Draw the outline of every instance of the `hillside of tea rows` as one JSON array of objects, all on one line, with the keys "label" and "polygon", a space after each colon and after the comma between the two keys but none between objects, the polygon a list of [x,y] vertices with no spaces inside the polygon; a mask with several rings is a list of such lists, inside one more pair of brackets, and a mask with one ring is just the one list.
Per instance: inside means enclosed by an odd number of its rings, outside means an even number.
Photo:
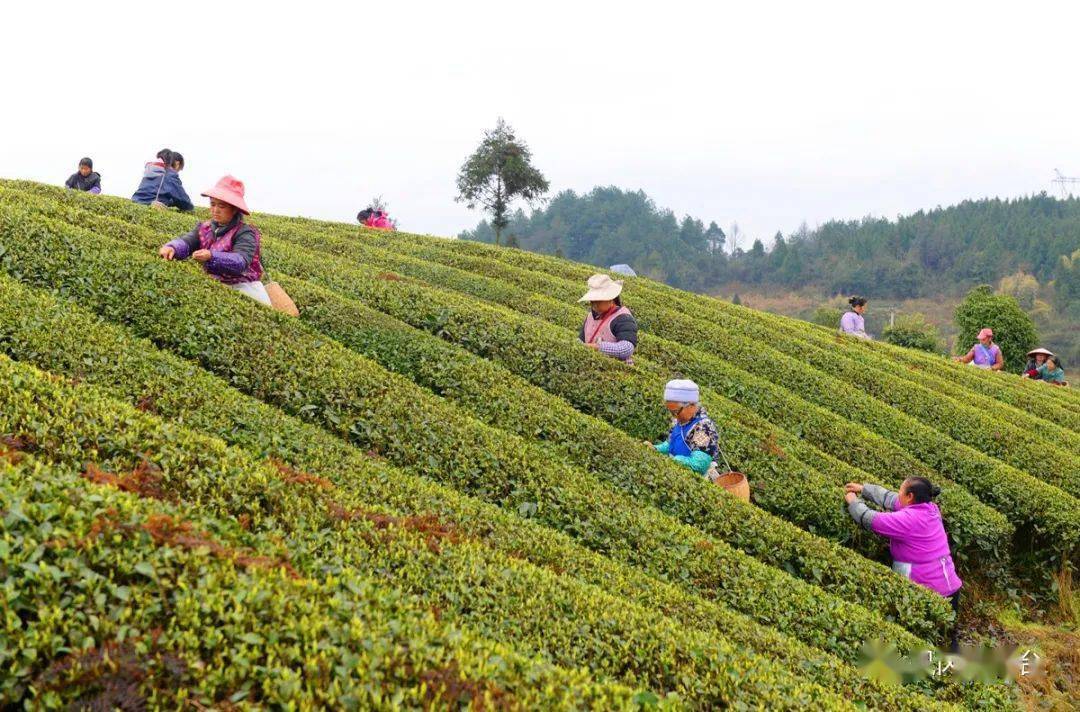
[{"label": "hillside of tea rows", "polygon": [[[273,311],[207,278],[196,264],[159,260],[157,247],[194,226],[195,217],[27,182],[0,180],[0,704],[21,706],[570,709],[716,708],[933,710],[1021,708],[1031,697],[1024,684],[918,664],[925,652],[946,649],[956,618],[946,599],[892,572],[883,540],[857,528],[842,505],[844,482],[875,482],[897,489],[906,476],[923,475],[942,487],[940,504],[965,590],[960,637],[971,643],[996,642],[992,608],[1048,622],[1076,603],[1069,584],[1080,552],[1080,392],[955,365],[932,355],[839,336],[831,331],[631,277],[622,295],[642,327],[633,367],[585,348],[576,340],[584,309],[577,302],[595,268],[507,248],[256,213],[266,271],[297,302],[298,319]],[[753,498],[745,503],[643,444],[664,438],[670,426],[662,395],[670,378],[695,379],[731,466],[748,475]]]}]

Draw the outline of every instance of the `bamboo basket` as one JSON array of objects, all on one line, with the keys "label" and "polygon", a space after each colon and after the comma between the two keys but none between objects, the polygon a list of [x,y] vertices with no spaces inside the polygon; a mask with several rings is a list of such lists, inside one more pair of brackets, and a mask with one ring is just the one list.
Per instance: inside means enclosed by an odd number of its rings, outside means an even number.
[{"label": "bamboo basket", "polygon": [[745,501],[750,502],[750,489],[747,478],[743,473],[735,471],[729,471],[719,475],[714,481],[717,485],[724,487],[731,494]]},{"label": "bamboo basket", "polygon": [[299,316],[299,312],[294,302],[280,285],[275,280],[266,284],[265,288],[270,299],[272,307],[276,310],[287,314],[294,317]]}]

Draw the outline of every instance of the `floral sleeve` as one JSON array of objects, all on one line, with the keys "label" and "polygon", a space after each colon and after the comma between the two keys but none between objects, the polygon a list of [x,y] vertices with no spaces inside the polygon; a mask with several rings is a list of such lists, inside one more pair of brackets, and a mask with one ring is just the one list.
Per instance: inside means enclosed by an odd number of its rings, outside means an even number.
[{"label": "floral sleeve", "polygon": [[687,440],[687,444],[694,450],[700,450],[706,452],[711,458],[715,458],[718,453],[719,432],[711,419],[707,418],[703,418],[691,431]]}]

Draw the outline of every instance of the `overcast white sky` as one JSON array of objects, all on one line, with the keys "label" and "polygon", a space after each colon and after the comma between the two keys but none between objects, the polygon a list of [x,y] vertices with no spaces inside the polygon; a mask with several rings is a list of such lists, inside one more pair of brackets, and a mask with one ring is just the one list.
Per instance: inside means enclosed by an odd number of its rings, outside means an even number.
[{"label": "overcast white sky", "polygon": [[1053,168],[1080,176],[1080,98],[1076,39],[1080,9],[1075,3],[901,2],[702,3],[553,2],[325,3],[313,1],[288,3],[6,2],[0,12],[0,175],[62,184],[83,154],[93,157],[107,193],[129,196],[138,183],[143,163],[163,146],[182,151],[189,164],[181,177],[193,197],[227,171],[245,180],[253,209],[349,221],[373,195],[382,194],[403,229],[449,236],[474,225],[480,216],[453,202],[457,169],[500,114],[526,139],[554,191],[608,185],[645,190],[660,205],[728,226],[734,220],[753,238],[836,217],[889,216],[985,195],[1016,196],[1050,188]]}]

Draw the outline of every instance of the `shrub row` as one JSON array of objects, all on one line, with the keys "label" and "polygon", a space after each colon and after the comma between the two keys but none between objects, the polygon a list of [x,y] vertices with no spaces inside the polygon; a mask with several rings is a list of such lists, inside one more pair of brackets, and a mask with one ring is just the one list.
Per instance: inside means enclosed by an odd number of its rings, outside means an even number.
[{"label": "shrub row", "polygon": [[[434,337],[422,338],[414,328],[304,282],[283,277],[281,282],[303,308],[302,318],[332,337],[463,406],[488,423],[559,445],[561,453],[641,500],[654,502],[658,507],[721,538],[731,538],[723,521],[747,519],[746,506],[722,495],[719,490],[662,457],[636,445],[640,442],[593,418],[585,417],[503,369]],[[817,457],[811,470],[761,449],[760,440],[747,440],[747,450],[760,453],[757,462],[771,466],[755,484],[765,488],[759,497],[772,511],[840,541],[850,536],[853,524],[837,504],[839,487],[846,481],[867,479],[864,473],[826,456]],[[956,487],[947,487],[943,502],[950,514],[949,523],[963,554],[975,556],[985,571],[1006,559],[1012,530],[1005,518]],[[807,461],[815,450],[793,436],[776,436],[775,446],[795,459]],[[724,431],[738,424],[759,431],[758,424],[720,407],[713,414],[721,417]],[[343,281],[328,280],[362,292],[363,275],[335,271]],[[879,538],[863,536],[858,548],[869,554],[881,544]],[[888,484],[899,485],[895,464],[884,479]],[[415,308],[403,299],[398,313],[406,317]],[[784,399],[765,400],[767,405],[788,406]],[[803,437],[815,426],[805,425]],[[574,389],[579,395],[587,386]]]},{"label": "shrub row", "polygon": [[382,581],[415,597],[420,603],[482,635],[499,637],[565,666],[587,666],[601,680],[611,678],[700,706],[820,704],[839,707],[838,698],[815,685],[797,681],[792,674],[760,656],[738,650],[724,638],[686,631],[652,612],[575,581],[492,552],[483,545],[466,540],[435,517],[402,517],[359,500],[310,474],[286,470],[281,473],[211,439],[108,400],[89,388],[66,388],[46,381],[31,370],[0,359],[0,372],[15,382],[10,389],[0,387],[1,429],[32,441],[44,435],[49,450],[41,455],[76,465],[92,457],[98,479],[112,479],[102,473],[122,473],[118,486],[162,498],[176,497],[216,516],[242,518],[251,533],[283,541],[291,563],[303,576],[334,577],[356,571],[378,571]]},{"label": "shrub row", "polygon": [[[123,329],[98,321],[73,305],[60,304],[46,294],[33,292],[0,274],[0,347],[19,359],[31,359],[41,367],[99,386],[143,409],[242,446],[256,456],[276,458],[302,470],[324,474],[336,489],[360,501],[376,501],[407,515],[433,515],[468,539],[479,541],[506,554],[572,576],[652,611],[659,611],[684,626],[767,655],[786,667],[800,669],[810,680],[851,697],[884,704],[891,694],[862,679],[853,669],[838,660],[741,616],[584,550],[558,534],[389,467],[371,459],[315,427],[300,422],[242,394],[194,366],[125,333]],[[885,705],[903,704],[901,699]]]},{"label": "shrub row", "polygon": [[505,704],[514,708],[637,708],[634,692],[620,685],[595,681],[587,672],[560,669],[441,622],[388,587],[347,569],[320,580],[290,576],[271,542],[189,509],[148,502],[86,482],[67,468],[47,467],[9,451],[0,461],[0,568],[3,572],[4,624],[0,637],[0,703],[40,709],[123,709],[233,706],[375,708]]},{"label": "shrub row", "polygon": [[[783,384],[809,400],[855,422],[859,422],[910,451],[926,464],[951,477],[1007,515],[1014,524],[1025,527],[1025,536],[1033,533],[1038,536],[1041,554],[1050,554],[1056,559],[1070,559],[1075,556],[1078,532],[1074,524],[1080,512],[1080,506],[1075,498],[1057,488],[955,441],[938,431],[858,391],[837,389],[836,380],[775,351],[766,360],[761,353],[765,347],[729,332],[720,351],[731,360],[750,371],[760,371],[763,377],[772,377],[777,372],[783,372]],[[533,298],[530,304],[522,304],[523,311],[534,307],[541,299]],[[643,339],[642,351],[649,354],[648,339]],[[663,350],[662,345],[655,345],[657,351]]]},{"label": "shrub row", "polygon": [[[954,438],[1078,495],[1080,487],[1080,434],[965,390],[927,372],[920,373],[920,384],[905,380],[911,371],[886,359],[862,356],[859,351],[837,351],[835,333],[826,344],[813,345],[782,335],[798,327],[780,328],[778,317],[770,327],[743,328],[729,315],[705,319],[701,309],[687,308],[685,294],[681,300],[664,294],[639,294],[635,279],[627,289],[628,303],[633,303],[635,313],[647,331],[713,352],[717,342],[729,339],[731,332],[743,332],[743,340],[764,343],[796,359],[808,359],[813,365],[930,424],[959,423],[957,427],[943,429]],[[501,269],[491,261],[460,254],[449,246],[403,245],[399,239],[393,244],[404,253],[511,282],[570,304],[581,294],[581,284],[561,279],[531,275],[515,268]],[[769,349],[763,349],[760,361],[771,361]],[[801,333],[815,333],[817,329],[803,328]],[[688,341],[690,333],[699,335],[694,341]],[[728,332],[714,329],[722,324]],[[934,397],[937,392],[950,398]],[[666,345],[656,345],[666,351]]]},{"label": "shrub row", "polygon": [[[546,461],[545,451],[482,425],[415,386],[335,344],[313,336],[299,324],[222,288],[182,265],[167,264],[124,247],[125,242],[5,208],[0,210],[0,238],[8,251],[2,259],[4,269],[25,281],[54,289],[227,377],[235,386],[287,411],[311,419],[342,437],[406,465],[570,533],[590,547],[636,565],[708,597],[720,599],[809,642],[843,650],[873,636],[906,638],[906,634],[864,610],[765,566],[720,541],[703,539],[701,533],[613,492],[587,473]],[[896,599],[875,605],[896,605],[914,630],[936,630],[951,617],[926,593],[896,578]],[[853,597],[871,581],[893,581],[856,562],[846,569]],[[818,562],[836,555],[818,539],[811,550],[822,549]],[[206,309],[210,303],[230,305],[221,309]]]},{"label": "shrub row", "polygon": [[[1027,404],[1026,392],[1017,393],[1017,379],[1010,379],[1010,386],[999,390],[1002,397],[1013,396],[1004,401],[957,383],[953,372],[948,379],[940,375],[947,361],[930,355],[905,356],[910,350],[860,340],[842,353],[875,373],[879,371],[907,380],[977,408],[993,412],[994,417],[1024,429],[1046,433],[1044,439],[1056,445],[1068,444],[1071,448],[1080,447],[1080,418],[1074,419],[1060,410],[1060,404],[1042,398]],[[652,281],[634,279],[628,281],[627,294],[637,307],[637,314],[644,320],[651,318],[656,308],[675,311],[709,321],[718,309],[726,320],[738,319],[747,333],[772,343],[776,335],[790,338],[783,341],[808,342],[823,348],[834,349],[836,345],[836,331],[727,304],[712,298],[670,290],[654,290]],[[532,271],[460,250],[457,243],[444,240],[404,240],[395,235],[380,235],[373,243],[413,256],[436,261],[507,281],[535,292],[571,302],[581,293],[581,282]],[[791,355],[798,356],[798,351],[781,348]]]},{"label": "shrub row", "polygon": [[[791,472],[797,465],[789,460],[778,462],[754,443],[758,457],[743,455],[760,466],[754,471],[766,487],[757,500],[766,508],[817,533],[844,541],[850,534],[850,521],[836,505],[836,488],[846,481],[865,480],[870,472],[875,480],[897,486],[904,475],[922,474],[941,482],[946,492],[942,501],[960,557],[976,558],[992,574],[1005,568],[1012,529],[1005,517],[949,483],[894,444],[830,412],[802,401],[771,383],[734,368],[722,361],[669,342],[655,341],[652,353],[664,367],[658,371],[641,362],[638,368],[662,379],[674,371],[693,375],[701,383],[787,428],[794,436],[778,433],[767,423],[726,408],[723,414],[728,422],[737,421],[772,440],[781,451],[816,468],[816,472]],[[551,321],[580,319],[579,309],[566,314],[567,306],[497,285],[475,289],[472,285],[484,285],[487,280],[414,260],[376,255],[364,248],[358,258],[385,268],[398,267],[402,272],[465,291],[493,292],[499,290],[513,294],[500,300],[512,306],[529,300],[533,314],[551,304],[545,315]],[[275,258],[282,267],[299,274],[316,275],[322,282],[361,299],[372,299],[370,290],[398,289],[398,285],[383,287],[362,271],[322,270],[320,261],[304,257],[304,253],[274,242]],[[376,305],[406,320],[416,316],[416,306],[380,299]],[[407,346],[384,347],[385,336],[366,339],[369,347],[387,353],[381,359],[392,363]],[[340,314],[319,320],[322,329],[334,329],[347,318]],[[533,365],[517,368],[511,359],[506,366],[519,373],[532,373]],[[517,419],[491,415],[494,424],[517,423]],[[350,319],[364,327],[374,322],[370,315]],[[533,346],[551,354],[553,345]],[[836,457],[866,471],[845,467]],[[423,327],[426,317],[419,317],[412,321]],[[437,302],[444,304],[453,297],[441,296]],[[781,475],[790,473],[794,476],[781,480]],[[361,283],[370,283],[370,289],[361,288]],[[834,456],[824,456],[816,447]]]},{"label": "shrub row", "polygon": [[[1075,431],[1080,430],[1080,410],[1065,406],[1065,402],[1080,403],[1080,395],[1049,391],[1036,384],[953,366],[944,359],[880,343],[852,345],[852,350],[868,349],[877,353],[869,362],[871,368],[886,368],[896,375],[938,386],[958,383],[970,390],[1010,404]],[[628,288],[632,293],[671,297],[683,311],[691,304],[701,308],[704,318],[711,318],[713,314],[724,314],[740,319],[746,329],[764,327],[770,339],[778,331],[804,337],[808,334],[824,347],[836,333],[789,319],[734,305],[709,297],[684,292],[644,278],[628,280]],[[590,274],[604,269],[589,267],[548,256],[465,241],[454,241],[454,253],[484,258],[490,261],[514,266],[564,280],[584,281]],[[400,246],[418,243],[441,248],[446,240],[424,236],[361,230],[365,237],[379,244]],[[356,232],[343,226],[326,224],[300,219],[274,218],[294,226],[316,225],[319,230],[345,236]],[[892,358],[933,373],[947,367],[949,377],[940,379],[908,371],[889,362]]]}]

